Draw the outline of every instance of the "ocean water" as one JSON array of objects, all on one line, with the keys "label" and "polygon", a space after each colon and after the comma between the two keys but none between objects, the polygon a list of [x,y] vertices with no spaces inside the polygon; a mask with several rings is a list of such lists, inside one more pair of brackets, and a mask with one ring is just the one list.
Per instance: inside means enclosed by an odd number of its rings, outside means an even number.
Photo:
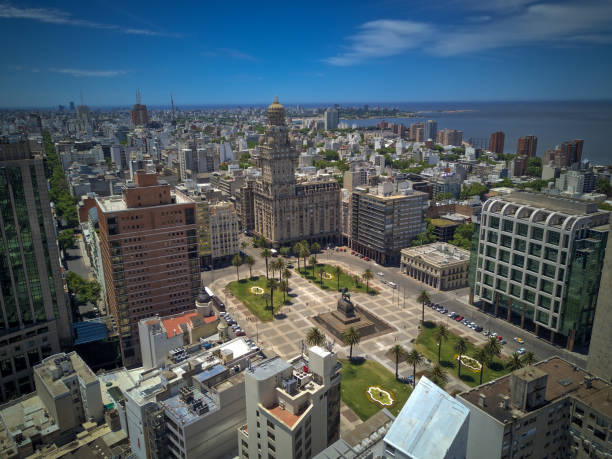
[{"label": "ocean water", "polygon": [[[390,122],[403,123],[407,126],[415,122],[432,119],[438,122],[438,129],[448,128],[462,130],[464,140],[472,138],[488,140],[491,133],[500,130],[505,133],[505,141],[504,152],[515,153],[518,137],[535,134],[538,138],[537,155],[542,156],[546,149],[553,148],[564,141],[576,138],[584,140],[583,159],[587,159],[597,164],[612,164],[612,101],[598,102],[590,101],[580,102],[571,102],[485,102],[475,103],[461,102],[451,103],[379,104],[418,112],[415,118],[384,118]],[[359,126],[375,126],[382,118],[361,120],[340,119],[351,124],[355,123]],[[369,102],[369,106],[373,107],[377,104]]]}]

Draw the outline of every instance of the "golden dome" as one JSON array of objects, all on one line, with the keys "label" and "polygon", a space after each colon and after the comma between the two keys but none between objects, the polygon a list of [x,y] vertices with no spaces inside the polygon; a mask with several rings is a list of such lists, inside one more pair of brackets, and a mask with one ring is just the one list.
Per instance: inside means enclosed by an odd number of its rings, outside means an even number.
[{"label": "golden dome", "polygon": [[285,124],[285,114],[284,107],[278,101],[278,96],[275,96],[273,103],[269,106],[267,110],[268,124],[272,126],[280,126]]}]

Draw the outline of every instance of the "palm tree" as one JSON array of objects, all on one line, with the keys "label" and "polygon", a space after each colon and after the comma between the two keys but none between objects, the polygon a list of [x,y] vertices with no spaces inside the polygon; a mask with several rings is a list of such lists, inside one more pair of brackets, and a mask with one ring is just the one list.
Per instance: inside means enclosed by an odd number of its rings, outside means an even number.
[{"label": "palm tree", "polygon": [[289,289],[287,280],[281,280],[279,284],[279,289],[282,293],[283,291],[283,302],[285,305],[286,301],[286,293],[287,293]]},{"label": "palm tree", "polygon": [[273,303],[274,297],[274,289],[278,287],[278,282],[273,278],[267,280],[267,286],[270,290],[271,303],[272,311],[274,311],[274,301]]},{"label": "palm tree", "polygon": [[320,271],[319,269],[320,284],[323,285],[322,277],[324,272],[325,272],[324,267],[321,267]]},{"label": "palm tree", "polygon": [[343,272],[340,266],[336,265],[333,269],[333,272],[337,279],[337,286],[339,292],[340,290],[340,280],[342,272]]},{"label": "palm tree", "polygon": [[311,245],[311,250],[315,257],[316,260],[316,255],[321,249],[321,247],[319,243],[315,242]]},{"label": "palm tree", "polygon": [[454,351],[458,353],[458,377],[461,378],[461,367],[462,363],[461,359],[463,355],[467,352],[468,348],[468,343],[466,339],[462,337],[459,337],[455,343],[454,347]]},{"label": "palm tree", "polygon": [[429,302],[430,298],[426,290],[422,290],[419,294],[417,298],[417,301],[422,303],[422,318],[421,322],[423,325],[424,321],[424,307],[425,303]]},{"label": "palm tree", "polygon": [[322,346],[325,342],[325,336],[317,327],[313,327],[306,333],[306,341],[308,345],[313,346]]},{"label": "palm tree", "polygon": [[522,360],[520,355],[516,352],[514,352],[511,356],[508,362],[507,361],[506,368],[511,372],[519,369],[523,367],[524,366],[524,362]]},{"label": "palm tree", "polygon": [[286,263],[284,259],[280,258],[278,258],[275,262],[276,267],[276,271],[278,271],[279,275],[279,281],[282,280],[282,275],[286,267]]},{"label": "palm tree", "polygon": [[500,355],[501,353],[502,346],[499,341],[496,337],[491,337],[484,347],[488,354],[490,358],[489,362],[490,361],[495,357]]},{"label": "palm tree", "polygon": [[272,256],[272,252],[268,248],[264,248],[261,253],[261,255],[264,259],[265,257],[266,271],[266,278],[269,278],[269,273],[268,258]]},{"label": "palm tree", "polygon": [[525,366],[531,365],[536,362],[535,354],[533,352],[529,351],[530,352],[525,353],[522,358],[522,361]]},{"label": "palm tree", "polygon": [[232,265],[236,267],[238,281],[240,280],[239,275],[239,267],[243,264],[243,260],[238,253],[233,257],[232,261]]},{"label": "palm tree", "polygon": [[282,275],[282,276],[287,283],[287,287],[289,291],[289,286],[288,279],[292,276],[291,271],[287,268],[285,267],[283,272]]},{"label": "palm tree", "polygon": [[424,361],[424,356],[419,352],[415,349],[414,349],[409,353],[407,354],[406,358],[406,362],[412,365],[413,367],[413,387],[416,383],[416,369],[417,365],[421,365]]},{"label": "palm tree", "polygon": [[448,340],[449,334],[448,328],[444,325],[442,324],[437,327],[437,328],[434,333],[434,337],[435,339],[438,343],[438,363],[440,363],[441,354],[442,342]]},{"label": "palm tree", "polygon": [[350,349],[349,360],[352,360],[352,354],[353,346],[358,344],[360,341],[360,334],[355,328],[351,326],[343,332],[342,337],[342,341],[345,345],[349,345]]},{"label": "palm tree", "polygon": [[433,368],[430,373],[431,378],[433,382],[442,388],[447,384],[448,378],[446,371],[437,363]]},{"label": "palm tree", "polygon": [[244,241],[243,242],[242,240],[241,245],[242,250],[244,250],[248,247],[248,243]]},{"label": "palm tree", "polygon": [[404,356],[405,355],[405,351],[401,345],[397,344],[391,348],[391,353],[394,355],[395,359],[395,375],[396,379],[399,379],[398,374],[398,367],[400,358]]},{"label": "palm tree", "polygon": [[[264,293],[262,296],[266,304],[266,309],[270,308],[269,307],[269,303],[271,299],[271,295],[268,293]],[[273,312],[273,308],[272,306],[272,310]]]},{"label": "palm tree", "polygon": [[298,267],[298,272],[300,269],[300,259],[301,253],[300,255],[301,249],[301,243],[296,243],[293,247],[293,254],[297,257]]},{"label": "palm tree", "polygon": [[356,274],[352,276],[352,278],[354,282],[356,288],[360,287],[359,286],[359,283],[360,279],[359,275],[356,275]]},{"label": "palm tree", "polygon": [[249,277],[252,278],[252,268],[255,263],[255,261],[253,257],[249,255],[247,255],[244,259],[244,264],[248,265],[249,269]]},{"label": "palm tree", "polygon": [[362,277],[366,283],[366,292],[369,293],[369,281],[373,279],[374,276],[370,270],[371,269],[366,269],[362,275]]},{"label": "palm tree", "polygon": [[487,351],[482,347],[477,347],[473,356],[481,365],[480,376],[480,384],[482,385],[484,370],[485,366],[489,361],[490,357]]},{"label": "palm tree", "polygon": [[310,255],[310,251],[308,247],[302,243],[301,244],[300,255],[303,259],[303,262],[305,269],[307,265],[307,259]]},{"label": "palm tree", "polygon": [[317,262],[316,263],[316,258],[315,256],[311,256],[309,259],[309,264],[312,268],[312,276],[315,277],[315,269]]}]

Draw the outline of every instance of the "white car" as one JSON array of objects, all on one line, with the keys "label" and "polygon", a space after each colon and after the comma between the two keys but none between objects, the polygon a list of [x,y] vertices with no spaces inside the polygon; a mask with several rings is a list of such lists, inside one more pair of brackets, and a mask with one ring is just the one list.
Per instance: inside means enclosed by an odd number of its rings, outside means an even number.
[{"label": "white car", "polygon": [[376,274],[379,276],[384,276],[384,273],[382,272],[377,272]]},{"label": "white car", "polygon": [[516,352],[520,355],[523,355],[526,351],[526,349],[525,348],[521,348]]},{"label": "white car", "polygon": [[390,287],[394,289],[398,287],[397,286],[394,282],[388,282],[388,284]]}]

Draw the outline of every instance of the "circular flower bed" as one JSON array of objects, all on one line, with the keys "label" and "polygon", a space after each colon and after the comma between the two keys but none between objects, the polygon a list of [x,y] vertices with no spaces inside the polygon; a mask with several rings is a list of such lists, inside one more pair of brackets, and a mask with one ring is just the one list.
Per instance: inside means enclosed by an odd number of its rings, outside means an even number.
[{"label": "circular flower bed", "polygon": [[[480,372],[482,365],[479,361],[471,357],[462,354],[461,359],[461,366],[466,367],[475,372]],[[459,356],[455,354],[455,359],[459,361]]]},{"label": "circular flower bed", "polygon": [[264,293],[264,289],[258,286],[254,286],[250,288],[251,293],[255,294],[256,295],[263,295]]},{"label": "circular flower bed", "polygon": [[373,402],[375,402],[383,406],[391,406],[395,401],[393,398],[391,393],[377,386],[371,386],[366,391],[369,399]]},{"label": "circular flower bed", "polygon": [[333,275],[327,272],[325,272],[322,274],[322,278],[328,280],[329,280],[333,279]]}]

